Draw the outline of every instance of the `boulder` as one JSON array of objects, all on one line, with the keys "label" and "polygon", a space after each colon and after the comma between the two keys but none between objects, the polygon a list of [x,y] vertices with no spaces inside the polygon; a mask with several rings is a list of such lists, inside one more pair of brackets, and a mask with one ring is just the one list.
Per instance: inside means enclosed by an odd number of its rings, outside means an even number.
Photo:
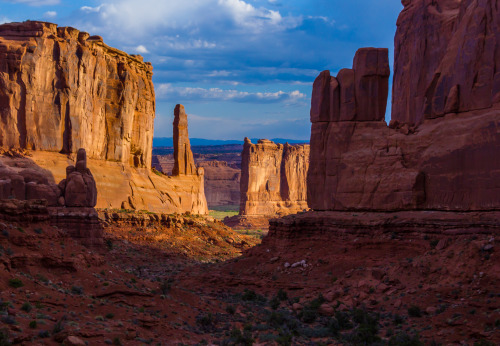
[{"label": "boulder", "polygon": [[97,200],[97,190],[96,183],[90,171],[87,167],[86,151],[82,148],[78,150],[76,168],[73,166],[68,166],[66,171],[67,173],[66,179],[60,182],[59,187],[64,190],[64,202],[67,207],[95,207]]}]

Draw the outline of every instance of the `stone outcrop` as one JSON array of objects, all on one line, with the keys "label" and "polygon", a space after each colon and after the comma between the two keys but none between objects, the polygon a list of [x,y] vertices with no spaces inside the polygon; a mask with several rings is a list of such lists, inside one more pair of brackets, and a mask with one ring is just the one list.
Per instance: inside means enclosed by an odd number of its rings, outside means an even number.
[{"label": "stone outcrop", "polygon": [[404,9],[399,16],[397,24],[398,28],[395,39],[395,58],[393,92],[392,120],[395,126],[399,124],[419,125],[425,120],[443,116],[450,113],[461,113],[490,108],[495,103],[500,102],[500,11],[497,1],[485,0],[445,0],[439,1],[423,0],[403,1]]},{"label": "stone outcrop", "polygon": [[[399,129],[388,128],[383,120],[378,117],[381,107],[378,103],[372,103],[365,114],[374,114],[372,119],[361,118],[354,121],[343,121],[336,116],[333,121],[318,121],[314,110],[332,102],[326,98],[322,98],[321,105],[316,104],[318,97],[313,97],[311,116],[312,125],[311,142],[311,161],[308,178],[308,201],[311,208],[317,210],[377,210],[384,211],[425,209],[438,210],[494,210],[500,208],[500,158],[495,153],[500,152],[500,104],[484,110],[449,115],[432,120],[427,120],[416,129],[407,126]],[[375,70],[377,64],[374,60],[364,59],[365,67],[359,66],[360,59],[355,58],[355,69]],[[327,73],[322,73],[315,83],[313,95],[324,93],[322,87],[326,83],[319,83]],[[386,94],[382,89],[379,94]],[[356,99],[356,104],[362,103]]]},{"label": "stone outcrop", "polygon": [[68,166],[66,169],[66,179],[62,180],[58,185],[62,193],[64,200],[61,199],[60,204],[69,207],[95,207],[97,200],[97,190],[96,183],[91,172],[87,167],[86,149],[78,149],[76,166]]},{"label": "stone outcrop", "polygon": [[174,157],[175,161],[172,173],[173,176],[184,175],[191,175],[196,174],[197,170],[191,149],[188,132],[188,118],[183,105],[178,104],[175,108],[174,113],[175,119],[174,117],[173,127]]},{"label": "stone outcrop", "polygon": [[[87,165],[92,171],[99,194],[95,204],[92,196],[80,196],[69,204],[94,204],[100,208],[117,208],[142,209],[170,213],[178,212],[207,213],[202,172],[191,167],[171,178],[151,172],[152,144],[155,103],[151,64],[143,62],[142,57],[127,54],[104,44],[102,38],[50,23],[30,21],[0,25],[0,147],[29,151],[30,158],[12,158],[0,155],[0,170],[10,170],[9,175],[0,175],[0,195],[22,199],[47,199],[49,206],[57,205],[61,190],[54,183],[68,177],[68,190],[82,191],[93,182],[75,166],[75,172],[66,171],[66,167],[73,164],[77,150],[84,147],[88,156]],[[182,140],[187,141],[182,129]],[[181,122],[180,127],[188,125]]]},{"label": "stone outcrop", "polygon": [[240,216],[268,216],[285,215],[298,212],[308,208],[306,200],[307,196],[306,178],[309,165],[309,145],[302,145],[276,144],[268,140],[259,140],[258,144],[253,144],[246,137],[242,155],[242,171],[240,189],[241,193],[240,210]]},{"label": "stone outcrop", "polygon": [[150,167],[155,103],[151,63],[143,63],[141,56],[131,56],[104,44],[102,40],[70,27],[59,27],[55,24],[31,21],[0,25],[0,111],[2,115],[0,122],[0,146],[66,153],[74,153],[81,147],[86,147],[89,157],[121,162],[134,167]]},{"label": "stone outcrop", "polygon": [[239,205],[240,201],[240,186],[241,170],[228,166],[227,162],[223,161],[202,161],[198,163],[198,167],[203,167],[205,174],[205,194],[209,208],[213,206],[230,206]]}]

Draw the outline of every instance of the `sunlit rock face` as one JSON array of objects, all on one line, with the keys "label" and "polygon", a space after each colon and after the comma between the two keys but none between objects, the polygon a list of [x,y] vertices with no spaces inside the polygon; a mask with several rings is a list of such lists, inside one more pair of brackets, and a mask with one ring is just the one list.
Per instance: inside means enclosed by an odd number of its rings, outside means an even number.
[{"label": "sunlit rock face", "polygon": [[[101,37],[88,34],[69,27],[60,27],[50,23],[29,21],[0,25],[0,147],[28,152],[29,156],[13,159],[0,155],[0,168],[14,172],[13,179],[0,176],[0,196],[31,199],[43,195],[50,206],[59,204],[60,191],[55,182],[71,177],[65,190],[77,192],[63,197],[72,205],[89,204],[101,208],[143,209],[162,213],[188,212],[205,215],[208,211],[204,191],[203,169],[189,166],[173,178],[151,172],[152,145],[155,111],[155,98],[152,80],[152,66],[139,56],[129,55],[104,44]],[[79,175],[78,162],[74,172],[67,172],[66,167],[73,165],[79,148],[86,148],[87,166],[92,172],[98,194],[93,192],[93,182]],[[181,122],[173,129],[186,134],[179,137],[185,143],[189,143],[187,136],[187,123]],[[183,152],[185,157],[192,155],[188,145]],[[181,166],[190,161],[183,158],[178,160]],[[21,172],[29,172],[27,177],[20,176]]]},{"label": "sunlit rock face", "polygon": [[58,27],[54,24],[28,21],[23,23],[0,24],[0,146],[65,153],[75,153],[81,147],[85,147],[90,158],[121,162],[134,167],[151,167],[151,158],[155,102],[151,64],[143,62],[142,57],[128,55],[103,43],[102,38],[85,33],[69,27]]},{"label": "sunlit rock face", "polygon": [[268,140],[259,140],[258,144],[254,144],[246,137],[242,155],[241,190],[240,215],[250,215],[271,216],[292,214],[307,209],[307,189],[306,180],[309,163],[309,145],[301,145],[277,144]]}]

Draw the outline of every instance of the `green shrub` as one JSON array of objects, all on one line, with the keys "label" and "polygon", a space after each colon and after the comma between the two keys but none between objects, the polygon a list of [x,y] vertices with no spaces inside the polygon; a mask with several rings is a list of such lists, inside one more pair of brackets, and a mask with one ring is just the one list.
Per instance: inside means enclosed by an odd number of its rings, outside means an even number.
[{"label": "green shrub", "polygon": [[236,311],[235,307],[231,305],[228,305],[226,308],[226,312],[232,315],[234,315]]},{"label": "green shrub", "polygon": [[252,290],[245,289],[243,294],[242,296],[242,300],[247,301],[252,301],[257,299],[257,294]]},{"label": "green shrub", "polygon": [[422,314],[421,310],[418,306],[412,305],[412,306],[408,308],[408,313],[410,317],[422,317]]},{"label": "green shrub", "polygon": [[284,301],[288,299],[287,295],[286,291],[285,291],[282,289],[280,289],[277,294],[277,296],[280,301]]},{"label": "green shrub", "polygon": [[487,340],[481,339],[483,340],[476,341],[474,344],[474,346],[495,346],[495,343],[491,342]]},{"label": "green shrub", "polygon": [[24,286],[23,282],[19,279],[18,278],[14,278],[9,280],[9,286],[15,288],[19,288]]},{"label": "green shrub", "polygon": [[11,345],[11,343],[9,339],[9,330],[5,328],[4,328],[0,330],[0,346],[6,346]]},{"label": "green shrub", "polygon": [[37,327],[37,322],[36,320],[32,320],[31,322],[30,320],[29,327],[29,328],[34,329],[38,328]]},{"label": "green shrub", "polygon": [[401,332],[396,335],[391,337],[388,342],[388,346],[422,346],[425,344],[424,343],[420,341],[418,335],[412,336],[409,335],[403,332]]},{"label": "green shrub", "polygon": [[280,305],[280,301],[278,297],[276,296],[272,298],[269,302],[270,307],[274,310],[276,310]]},{"label": "green shrub", "polygon": [[252,336],[249,330],[244,330],[242,334],[241,329],[233,328],[230,335],[230,342],[234,343],[236,345],[240,345],[249,346],[253,345],[254,341],[255,341]]},{"label": "green shrub", "polygon": [[21,310],[22,310],[26,312],[30,312],[32,309],[32,305],[28,302],[26,302],[22,305]]},{"label": "green shrub", "polygon": [[79,286],[72,286],[71,291],[73,294],[82,295],[83,293],[83,287]]}]

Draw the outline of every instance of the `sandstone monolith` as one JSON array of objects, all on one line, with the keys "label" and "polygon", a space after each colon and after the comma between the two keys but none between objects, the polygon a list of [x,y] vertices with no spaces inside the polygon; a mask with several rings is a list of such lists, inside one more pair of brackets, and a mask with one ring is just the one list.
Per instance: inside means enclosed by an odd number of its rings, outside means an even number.
[{"label": "sandstone monolith", "polygon": [[197,171],[193,156],[191,149],[188,132],[188,119],[183,105],[178,104],[175,108],[174,113],[173,131],[174,151],[174,157],[175,161],[172,173],[173,176],[184,175],[192,175],[197,174]]}]

